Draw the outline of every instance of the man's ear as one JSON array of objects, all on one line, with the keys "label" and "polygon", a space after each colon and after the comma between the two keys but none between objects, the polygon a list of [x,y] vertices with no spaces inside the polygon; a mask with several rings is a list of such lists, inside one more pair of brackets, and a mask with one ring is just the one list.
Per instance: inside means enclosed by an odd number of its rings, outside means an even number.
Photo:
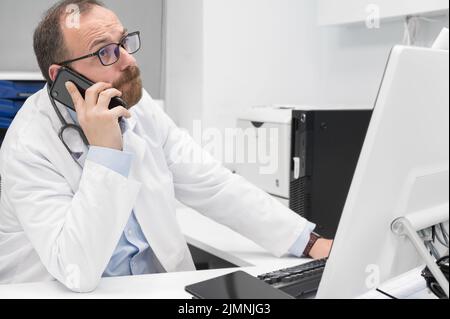
[{"label": "man's ear", "polygon": [[54,82],[59,71],[61,67],[62,66],[54,64],[49,67],[49,75],[52,82]]}]

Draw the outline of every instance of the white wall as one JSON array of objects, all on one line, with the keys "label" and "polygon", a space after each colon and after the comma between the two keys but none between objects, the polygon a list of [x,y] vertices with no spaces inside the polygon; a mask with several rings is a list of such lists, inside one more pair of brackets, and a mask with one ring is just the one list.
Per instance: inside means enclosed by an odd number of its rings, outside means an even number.
[{"label": "white wall", "polygon": [[203,0],[167,0],[166,5],[166,18],[167,22],[166,31],[166,76],[165,91],[166,109],[169,114],[181,127],[191,129],[193,119],[202,119],[203,104],[204,80],[203,71],[204,67],[203,38]]},{"label": "white wall", "polygon": [[316,20],[314,0],[301,1],[295,0],[196,0],[186,5],[183,0],[168,0],[167,57],[167,68],[166,97],[168,110],[181,127],[191,128],[193,119],[202,119],[204,127],[235,127],[236,115],[244,108],[254,105],[277,103],[305,103],[313,101],[315,96],[314,87],[318,80],[316,50],[310,48],[318,45],[318,41],[313,32]]},{"label": "white wall", "polygon": [[[166,93],[168,111],[180,126],[191,129],[193,120],[201,119],[204,127],[235,127],[237,116],[242,109],[255,105],[279,103],[298,104],[360,106],[373,105],[389,52],[393,45],[402,43],[404,29],[402,21],[381,21],[381,29],[367,29],[363,23],[349,26],[319,27],[317,23],[317,0],[201,0],[189,1],[189,6],[182,0],[168,0],[167,86]],[[448,26],[448,17],[436,17],[437,21],[420,21],[417,45],[429,45],[443,26]]]},{"label": "white wall", "polygon": [[[404,27],[404,22],[400,20],[393,21],[381,21],[380,29],[367,29],[364,23],[346,26],[322,27],[316,28],[320,43],[317,54],[320,68],[320,79],[317,85],[317,104],[322,105],[334,104],[335,105],[364,106],[368,105],[373,106],[391,48],[395,45],[403,43]],[[438,16],[428,20],[419,20],[416,45],[430,47],[444,25],[448,27],[448,16]]]},{"label": "white wall", "polygon": [[280,103],[306,103],[314,101],[318,66],[315,54],[318,40],[313,31],[315,27],[315,1],[281,0],[206,0],[205,5],[204,28],[205,72],[205,98],[204,125],[222,128],[235,126],[237,114],[243,109],[253,105]]}]

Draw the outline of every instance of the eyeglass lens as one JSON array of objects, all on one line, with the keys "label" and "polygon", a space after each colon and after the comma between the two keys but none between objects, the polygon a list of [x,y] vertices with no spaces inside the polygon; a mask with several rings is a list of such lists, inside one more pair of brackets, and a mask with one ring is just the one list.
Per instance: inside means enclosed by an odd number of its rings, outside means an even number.
[{"label": "eyeglass lens", "polygon": [[[120,56],[120,45],[115,44],[111,44],[106,46],[99,51],[99,55],[101,62],[105,65],[109,65],[113,64],[119,60]],[[140,40],[138,34],[133,34],[124,38],[121,44],[128,53],[132,54],[138,51],[140,47]]]}]

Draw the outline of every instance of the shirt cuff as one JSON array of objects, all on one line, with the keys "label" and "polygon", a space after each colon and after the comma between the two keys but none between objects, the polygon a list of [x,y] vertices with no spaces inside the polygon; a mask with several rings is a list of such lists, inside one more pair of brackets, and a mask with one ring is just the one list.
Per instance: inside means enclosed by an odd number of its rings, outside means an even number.
[{"label": "shirt cuff", "polygon": [[293,245],[289,250],[289,253],[297,257],[302,257],[305,249],[310,239],[311,234],[314,230],[316,227],[316,225],[312,223],[308,222],[304,230]]},{"label": "shirt cuff", "polygon": [[128,152],[124,152],[108,148],[99,147],[95,146],[91,146],[86,159],[106,167],[125,177],[128,177],[130,170],[133,158],[133,154]]}]

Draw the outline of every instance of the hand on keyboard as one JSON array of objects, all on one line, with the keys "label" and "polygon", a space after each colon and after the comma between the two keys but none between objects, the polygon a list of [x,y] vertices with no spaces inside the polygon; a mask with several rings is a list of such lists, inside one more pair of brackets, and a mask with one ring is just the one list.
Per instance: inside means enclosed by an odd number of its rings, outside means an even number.
[{"label": "hand on keyboard", "polygon": [[319,238],[311,249],[309,255],[314,259],[320,259],[328,257],[331,251],[333,240],[331,240],[320,238],[320,240]]}]

